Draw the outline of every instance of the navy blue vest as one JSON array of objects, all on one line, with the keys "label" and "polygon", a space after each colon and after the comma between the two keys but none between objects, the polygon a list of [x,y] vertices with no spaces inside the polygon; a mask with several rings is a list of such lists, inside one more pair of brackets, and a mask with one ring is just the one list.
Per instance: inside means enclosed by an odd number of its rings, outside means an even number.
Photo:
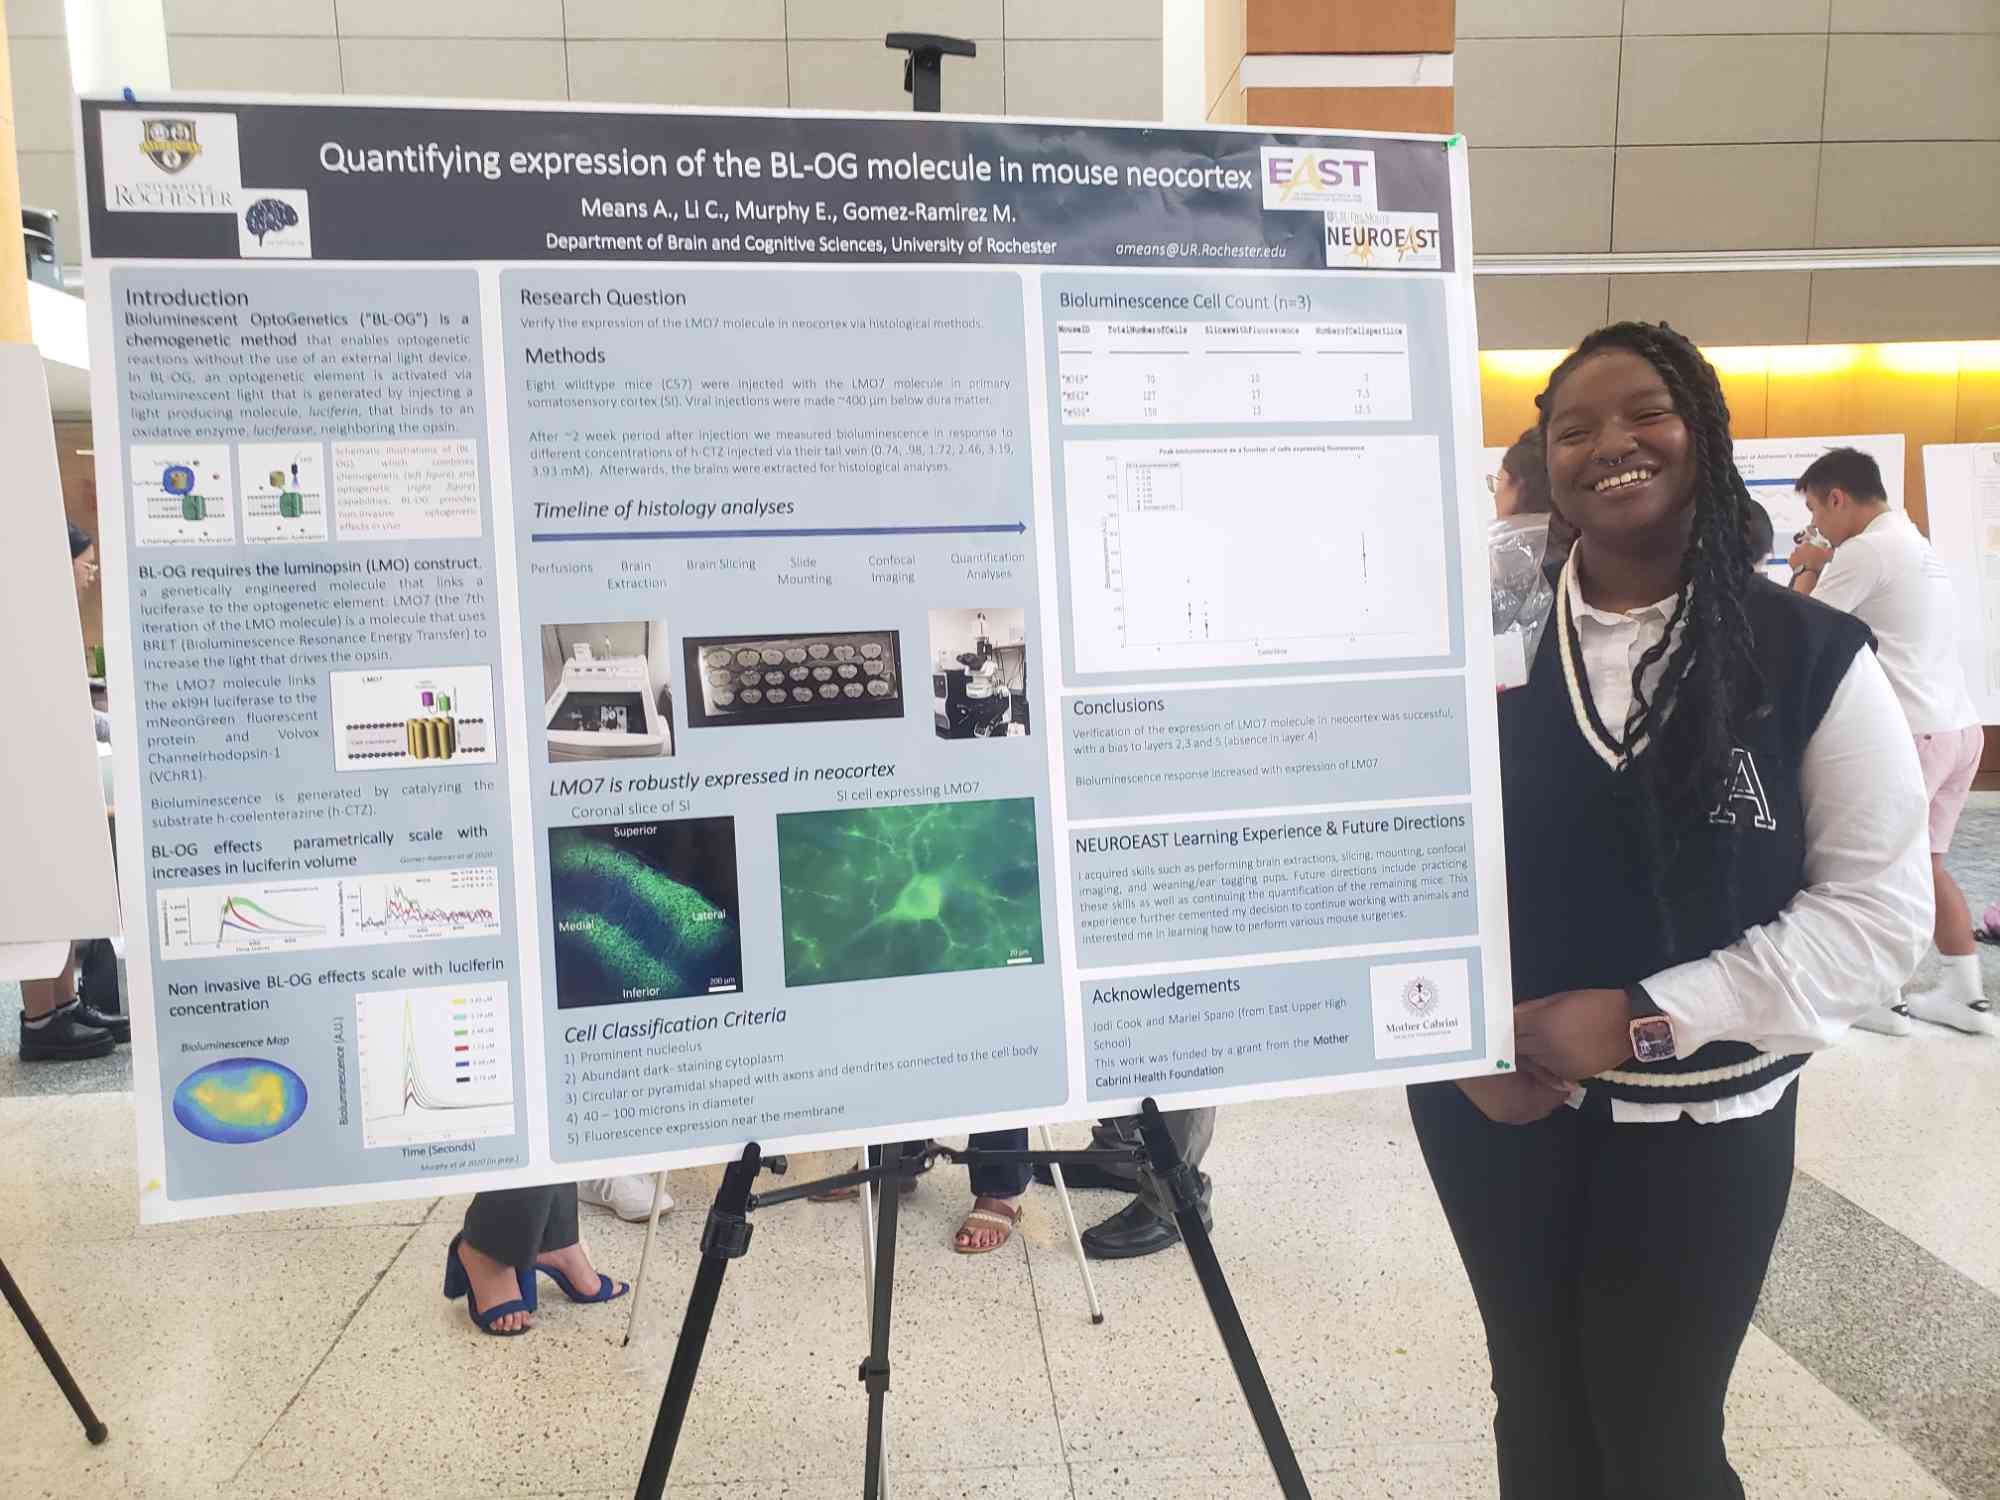
[{"label": "navy blue vest", "polygon": [[[1517,1003],[1580,988],[1620,988],[1735,943],[1748,927],[1772,921],[1804,886],[1805,833],[1799,774],[1805,748],[1858,651],[1873,645],[1870,631],[1853,617],[1757,578],[1745,602],[1770,710],[1743,727],[1729,796],[1698,827],[1682,830],[1682,853],[1666,888],[1673,893],[1674,932],[1665,932],[1645,865],[1646,845],[1629,800],[1636,788],[1596,754],[1573,708],[1562,665],[1559,610],[1546,626],[1528,683],[1499,697],[1499,722],[1514,989]],[[1747,1042],[1717,1041],[1684,1058],[1644,1066],[1631,1059],[1587,1086],[1617,1098],[1653,1103],[1711,1100],[1758,1088],[1803,1065],[1805,1058],[1767,1055]],[[1735,847],[1734,879],[1704,878],[1703,871],[1720,869],[1725,841]]]}]

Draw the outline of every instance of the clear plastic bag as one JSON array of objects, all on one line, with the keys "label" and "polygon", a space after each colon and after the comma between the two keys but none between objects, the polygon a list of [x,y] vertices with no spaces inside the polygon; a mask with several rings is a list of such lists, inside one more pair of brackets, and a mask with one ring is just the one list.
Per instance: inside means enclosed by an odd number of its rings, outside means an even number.
[{"label": "clear plastic bag", "polygon": [[1502,691],[1525,684],[1553,603],[1553,589],[1543,568],[1551,531],[1549,515],[1529,515],[1496,520],[1489,524],[1489,567],[1496,684]]},{"label": "clear plastic bag", "polygon": [[1497,637],[1516,625],[1538,632],[1553,602],[1553,591],[1542,569],[1548,543],[1549,517],[1545,513],[1498,519],[1489,524],[1489,553],[1493,632]]}]

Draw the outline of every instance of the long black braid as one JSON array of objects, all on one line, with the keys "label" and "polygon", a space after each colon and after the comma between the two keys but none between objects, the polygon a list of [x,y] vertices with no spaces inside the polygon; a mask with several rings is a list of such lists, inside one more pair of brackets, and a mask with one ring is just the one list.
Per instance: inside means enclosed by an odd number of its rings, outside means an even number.
[{"label": "long black braid", "polygon": [[[1648,878],[1670,935],[1673,927],[1674,868],[1690,834],[1705,825],[1710,811],[1723,805],[1735,769],[1733,753],[1745,723],[1765,710],[1765,688],[1744,603],[1757,573],[1745,541],[1752,502],[1734,460],[1728,407],[1715,371],[1690,341],[1667,325],[1623,322],[1593,332],[1555,368],[1537,404],[1545,440],[1556,389],[1582,362],[1599,353],[1622,350],[1643,358],[1659,373],[1690,436],[1696,477],[1691,529],[1680,572],[1681,590],[1666,634],[1644,654],[1632,673],[1632,707],[1620,738],[1644,840]],[[1688,871],[1691,880],[1720,880],[1733,888],[1733,841],[1723,841],[1723,870]],[[1665,657],[1665,667],[1650,694],[1643,679]],[[1648,742],[1651,753],[1635,755]]]}]

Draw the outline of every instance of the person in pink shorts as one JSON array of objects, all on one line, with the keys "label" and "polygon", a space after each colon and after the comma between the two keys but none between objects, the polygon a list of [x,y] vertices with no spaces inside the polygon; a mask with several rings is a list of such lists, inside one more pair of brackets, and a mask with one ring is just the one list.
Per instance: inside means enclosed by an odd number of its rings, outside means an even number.
[{"label": "person in pink shorts", "polygon": [[1911,1032],[1911,1016],[1973,1034],[2000,1035],[2000,1023],[1984,993],[1972,917],[1964,894],[1946,868],[1945,858],[1981,759],[1984,735],[1960,665],[1955,628],[1956,603],[1947,574],[1924,536],[1904,514],[1890,507],[1875,459],[1845,446],[1825,452],[1796,482],[1818,530],[1831,547],[1803,542],[1792,555],[1793,587],[1864,621],[1877,635],[1879,660],[1910,723],[1930,800],[1929,833],[1936,908],[1934,940],[1943,962],[1941,983],[1874,1011],[1855,1024],[1891,1034]]}]

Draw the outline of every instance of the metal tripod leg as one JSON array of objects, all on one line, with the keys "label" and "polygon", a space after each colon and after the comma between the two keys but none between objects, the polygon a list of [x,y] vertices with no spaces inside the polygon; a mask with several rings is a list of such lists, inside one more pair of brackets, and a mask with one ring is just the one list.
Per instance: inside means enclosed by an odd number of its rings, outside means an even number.
[{"label": "metal tripod leg", "polygon": [[[860,1368],[859,1376],[868,1391],[868,1407],[863,1500],[884,1500],[884,1402],[890,1383],[889,1343],[901,1175],[886,1177],[879,1185],[873,1291],[870,1308],[871,1338],[869,1355]],[[887,1160],[895,1164],[924,1151],[923,1143],[899,1143],[882,1149],[891,1154]]]},{"label": "metal tripod leg", "polygon": [[94,1445],[105,1443],[109,1429],[99,1420],[70,1373],[65,1363],[2,1261],[0,1261],[0,1290],[81,1424],[90,1443]]},{"label": "metal tripod leg", "polygon": [[746,1252],[752,1235],[747,1215],[750,1195],[762,1159],[759,1145],[748,1143],[739,1159],[728,1166],[704,1228],[700,1262],[636,1492],[636,1500],[663,1500],[665,1487],[728,1262]]},{"label": "metal tripod leg", "polygon": [[[1084,1285],[1092,1325],[1104,1323],[1104,1316],[1085,1253],[1076,1217],[1060,1164],[1051,1162],[1050,1167],[1052,1183],[1058,1195],[1073,1250]],[[1054,1150],[1047,1126],[1038,1127],[1042,1150]]]},{"label": "metal tripod leg", "polygon": [[1152,1172],[1165,1191],[1182,1238],[1285,1500],[1310,1500],[1310,1492],[1233,1299],[1201,1214],[1199,1173],[1184,1163],[1155,1101],[1148,1097],[1142,1104],[1140,1132],[1148,1150]]}]

